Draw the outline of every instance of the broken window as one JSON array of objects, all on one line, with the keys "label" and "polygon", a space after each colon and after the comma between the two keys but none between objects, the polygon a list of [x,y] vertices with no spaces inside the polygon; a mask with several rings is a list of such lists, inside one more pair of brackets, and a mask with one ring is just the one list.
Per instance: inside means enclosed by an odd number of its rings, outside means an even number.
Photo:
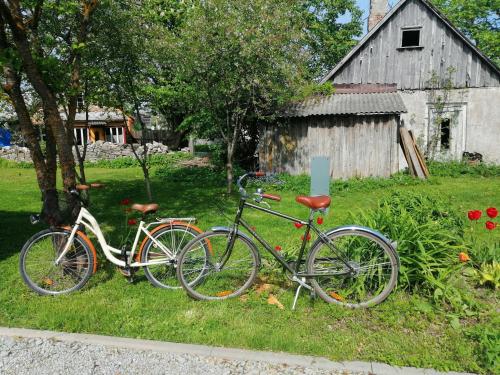
[{"label": "broken window", "polygon": [[419,47],[420,45],[420,29],[409,29],[407,30],[403,30],[402,33],[402,47]]},{"label": "broken window", "polygon": [[441,122],[441,136],[440,138],[441,150],[449,150],[450,148],[450,119],[442,119]]}]

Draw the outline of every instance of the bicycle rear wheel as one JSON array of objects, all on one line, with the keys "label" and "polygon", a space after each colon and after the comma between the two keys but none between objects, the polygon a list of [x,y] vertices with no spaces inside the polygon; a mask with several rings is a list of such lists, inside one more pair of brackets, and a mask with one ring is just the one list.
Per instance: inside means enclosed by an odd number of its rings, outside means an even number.
[{"label": "bicycle rear wheel", "polygon": [[77,234],[75,237],[68,251],[57,266],[55,263],[56,260],[62,252],[70,236],[70,232],[62,229],[49,230],[40,231],[28,240],[21,251],[20,258],[20,272],[25,283],[34,291],[42,295],[57,295],[72,292],[80,289],[86,284],[93,272],[94,257],[92,252],[87,244]]},{"label": "bicycle rear wheel", "polygon": [[[256,276],[260,262],[258,252],[253,243],[239,234],[228,231],[208,231],[193,239],[181,252],[178,259],[177,275],[181,285],[192,298],[200,300],[220,300],[239,296],[252,284]],[[206,243],[210,243],[210,251],[206,257],[205,250]]]},{"label": "bicycle rear wheel", "polygon": [[371,307],[380,303],[388,296],[395,287],[398,275],[398,256],[392,247],[372,233],[360,229],[356,230],[348,229],[334,232],[326,236],[330,239],[330,244],[319,241],[313,247],[307,260],[307,272],[316,276],[310,281],[317,294],[328,303],[333,303],[353,308]]},{"label": "bicycle rear wheel", "polygon": [[[176,258],[172,259],[166,254],[149,238],[142,251],[141,262],[145,263],[156,262],[165,262],[162,264],[152,264],[143,267],[146,277],[154,286],[167,289],[174,289],[181,288],[176,275],[177,261],[177,256],[184,247],[194,238],[200,233],[193,228],[187,225],[181,223],[166,226],[153,234],[153,238],[170,250]],[[206,253],[209,250],[205,249]]]}]

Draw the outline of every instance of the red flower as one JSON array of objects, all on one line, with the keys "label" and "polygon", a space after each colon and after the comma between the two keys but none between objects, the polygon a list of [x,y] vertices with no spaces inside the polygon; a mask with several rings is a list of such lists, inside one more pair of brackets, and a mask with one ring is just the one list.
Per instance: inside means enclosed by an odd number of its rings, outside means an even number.
[{"label": "red flower", "polygon": [[129,213],[133,210],[129,207],[125,209],[126,214],[127,213]]},{"label": "red flower", "polygon": [[461,252],[458,257],[460,262],[464,263],[470,260],[470,258],[467,253]]},{"label": "red flower", "polygon": [[[311,235],[312,234],[308,233],[306,238],[308,242],[311,238]],[[302,234],[301,238],[302,242],[304,240],[304,236]]]},{"label": "red flower", "polygon": [[318,217],[317,220],[317,224],[319,224],[319,225],[323,224],[323,219],[324,221],[323,217]]},{"label": "red flower", "polygon": [[303,224],[298,222],[294,222],[294,226],[298,229],[300,229],[303,225]]},{"label": "red flower", "polygon": [[130,226],[136,225],[137,224],[137,220],[133,218],[129,218],[131,219],[128,219],[127,224]]},{"label": "red flower", "polygon": [[498,225],[495,222],[487,221],[485,224],[486,229],[491,230],[496,229],[494,228]]},{"label": "red flower", "polygon": [[472,211],[468,211],[468,216],[469,220],[478,220],[480,219],[482,215],[482,211],[480,210],[470,210]]},{"label": "red flower", "polygon": [[120,205],[128,206],[130,204],[130,200],[129,198],[125,198],[120,201]]},{"label": "red flower", "polygon": [[277,245],[276,247],[275,245],[275,250],[277,251],[281,251],[282,250],[281,246]]},{"label": "red flower", "polygon": [[487,209],[486,210],[487,216],[493,219],[497,217],[498,215],[498,210],[496,208],[492,207],[491,207]]}]

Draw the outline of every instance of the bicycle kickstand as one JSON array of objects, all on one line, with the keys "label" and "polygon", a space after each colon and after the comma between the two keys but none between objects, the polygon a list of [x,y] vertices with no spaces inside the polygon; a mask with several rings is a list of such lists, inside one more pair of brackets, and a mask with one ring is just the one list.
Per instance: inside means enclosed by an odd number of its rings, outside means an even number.
[{"label": "bicycle kickstand", "polygon": [[[296,291],[292,307],[292,310],[295,310],[296,305],[300,292],[304,285],[301,283],[299,283],[299,284]],[[302,278],[302,282],[305,283],[306,278]]]}]

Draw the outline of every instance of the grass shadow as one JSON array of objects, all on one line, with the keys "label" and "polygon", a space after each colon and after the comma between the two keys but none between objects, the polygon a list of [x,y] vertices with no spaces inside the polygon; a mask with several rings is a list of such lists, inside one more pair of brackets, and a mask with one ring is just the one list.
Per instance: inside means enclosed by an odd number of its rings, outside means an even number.
[{"label": "grass shadow", "polygon": [[20,252],[25,242],[34,234],[39,231],[44,229],[44,225],[40,224],[33,225],[30,223],[29,216],[34,212],[26,212],[0,211],[0,261],[10,257],[12,255]]}]

